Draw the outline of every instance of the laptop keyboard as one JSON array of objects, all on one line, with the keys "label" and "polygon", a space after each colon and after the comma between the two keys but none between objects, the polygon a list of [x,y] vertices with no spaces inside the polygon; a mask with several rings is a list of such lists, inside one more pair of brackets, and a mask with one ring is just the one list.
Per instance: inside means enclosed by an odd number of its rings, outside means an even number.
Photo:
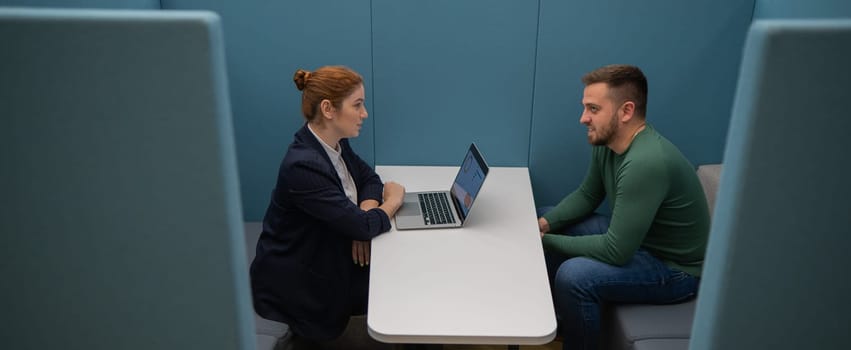
[{"label": "laptop keyboard", "polygon": [[450,205],[443,193],[420,193],[418,197],[423,214],[425,225],[455,223],[455,219],[450,210]]}]

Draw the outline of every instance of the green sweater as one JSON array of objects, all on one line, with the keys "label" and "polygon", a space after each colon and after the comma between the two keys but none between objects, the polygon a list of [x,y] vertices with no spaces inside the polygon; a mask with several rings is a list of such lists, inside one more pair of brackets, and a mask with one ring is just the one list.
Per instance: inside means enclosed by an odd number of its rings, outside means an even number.
[{"label": "green sweater", "polygon": [[547,234],[542,238],[545,249],[572,256],[585,256],[613,265],[625,265],[641,247],[670,266],[699,277],[701,273],[710,225],[709,211],[705,195],[694,168],[676,147],[648,124],[633,140],[630,147],[620,156],[605,146],[594,146],[592,152],[592,160],[585,178],[580,187],[566,197],[551,211],[544,215],[553,232],[580,221],[598,207],[606,197],[609,201],[612,211],[611,221],[608,231],[601,235],[572,236],[556,234]]}]

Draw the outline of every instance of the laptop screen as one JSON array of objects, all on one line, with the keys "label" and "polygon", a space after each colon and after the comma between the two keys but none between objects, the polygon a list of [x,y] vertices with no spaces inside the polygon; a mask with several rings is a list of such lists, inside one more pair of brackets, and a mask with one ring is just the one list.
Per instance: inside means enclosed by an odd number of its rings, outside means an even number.
[{"label": "laptop screen", "polygon": [[459,214],[462,221],[466,219],[472,205],[482,186],[489,169],[475,144],[471,144],[452,186],[450,191],[453,199],[459,210]]}]

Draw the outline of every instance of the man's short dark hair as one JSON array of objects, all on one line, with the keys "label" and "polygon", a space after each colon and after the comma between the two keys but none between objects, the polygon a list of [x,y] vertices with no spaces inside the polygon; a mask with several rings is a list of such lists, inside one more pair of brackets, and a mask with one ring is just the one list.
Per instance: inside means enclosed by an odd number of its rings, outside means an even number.
[{"label": "man's short dark hair", "polygon": [[635,104],[635,113],[642,117],[646,117],[646,111],[648,88],[646,77],[638,67],[629,65],[607,65],[594,70],[582,77],[582,81],[586,86],[597,83],[606,83],[610,90],[610,97],[619,105],[627,101],[633,101]]}]

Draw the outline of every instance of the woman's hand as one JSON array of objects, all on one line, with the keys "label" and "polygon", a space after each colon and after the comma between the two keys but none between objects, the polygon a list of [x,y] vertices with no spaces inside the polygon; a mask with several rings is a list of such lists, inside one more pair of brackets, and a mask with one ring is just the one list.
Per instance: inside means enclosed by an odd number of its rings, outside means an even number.
[{"label": "woman's hand", "polygon": [[384,184],[384,202],[388,201],[397,200],[400,202],[402,201],[405,194],[405,190],[403,186],[393,181],[389,181]]},{"label": "woman's hand", "polygon": [[353,241],[352,248],[352,255],[354,263],[363,267],[369,265],[370,253],[370,241]]},{"label": "woman's hand", "polygon": [[403,202],[405,194],[405,188],[401,185],[393,181],[389,181],[384,184],[383,197],[384,202],[379,208],[385,211],[389,217],[393,217],[401,206]]}]

